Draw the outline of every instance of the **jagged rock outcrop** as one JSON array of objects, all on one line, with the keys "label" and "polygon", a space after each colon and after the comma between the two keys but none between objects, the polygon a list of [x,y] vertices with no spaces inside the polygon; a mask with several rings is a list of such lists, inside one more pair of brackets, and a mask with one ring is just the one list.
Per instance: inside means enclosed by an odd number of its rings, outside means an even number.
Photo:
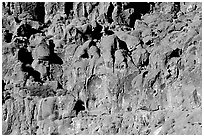
[{"label": "jagged rock outcrop", "polygon": [[122,2],[26,2],[2,2],[2,107],[2,134],[7,135],[68,135],[72,134],[88,135],[161,135],[202,134],[202,42],[202,3],[197,2]]}]

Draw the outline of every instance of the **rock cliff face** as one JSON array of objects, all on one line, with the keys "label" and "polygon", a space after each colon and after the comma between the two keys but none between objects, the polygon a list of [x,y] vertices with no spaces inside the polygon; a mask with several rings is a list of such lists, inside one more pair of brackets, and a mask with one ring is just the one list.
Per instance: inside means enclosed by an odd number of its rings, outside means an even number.
[{"label": "rock cliff face", "polygon": [[201,3],[176,2],[162,3],[99,2],[47,2],[43,3],[33,2],[22,3],[18,2],[2,2],[2,104],[2,135],[56,135],[83,134],[106,135],[110,134],[119,135],[137,135],[202,134],[202,42],[202,7]]}]

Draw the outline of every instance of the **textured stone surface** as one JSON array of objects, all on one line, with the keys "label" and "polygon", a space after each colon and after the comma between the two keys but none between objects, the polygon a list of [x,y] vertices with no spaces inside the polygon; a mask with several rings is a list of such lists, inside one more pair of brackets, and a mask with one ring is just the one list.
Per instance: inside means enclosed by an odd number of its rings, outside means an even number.
[{"label": "textured stone surface", "polygon": [[2,130],[2,134],[7,135],[100,135],[198,135],[202,134],[202,18],[202,5],[198,2],[139,2],[56,2],[2,2],[2,9]]}]

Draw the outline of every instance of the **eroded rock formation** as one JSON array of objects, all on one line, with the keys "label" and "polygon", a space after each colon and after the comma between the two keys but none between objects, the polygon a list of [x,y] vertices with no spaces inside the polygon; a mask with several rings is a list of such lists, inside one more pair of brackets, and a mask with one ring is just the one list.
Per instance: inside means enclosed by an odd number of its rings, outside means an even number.
[{"label": "eroded rock formation", "polygon": [[48,2],[43,3],[33,2],[2,2],[2,9],[2,98],[2,135],[58,135],[83,134],[106,135],[112,134],[117,135],[155,135],[186,134],[191,135],[202,134],[202,57],[202,3],[178,2],[133,3],[129,2]]}]

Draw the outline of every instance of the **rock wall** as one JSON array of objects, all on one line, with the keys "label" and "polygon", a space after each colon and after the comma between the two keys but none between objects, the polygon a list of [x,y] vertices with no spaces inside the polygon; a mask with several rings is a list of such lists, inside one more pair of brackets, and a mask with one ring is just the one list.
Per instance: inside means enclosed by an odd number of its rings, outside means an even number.
[{"label": "rock wall", "polygon": [[86,134],[95,135],[180,135],[186,134],[191,135],[202,134],[202,54],[202,5],[198,2],[158,2],[152,3],[110,2],[41,2],[2,2],[2,107],[2,134],[7,135],[66,135],[75,134],[82,135]]}]

